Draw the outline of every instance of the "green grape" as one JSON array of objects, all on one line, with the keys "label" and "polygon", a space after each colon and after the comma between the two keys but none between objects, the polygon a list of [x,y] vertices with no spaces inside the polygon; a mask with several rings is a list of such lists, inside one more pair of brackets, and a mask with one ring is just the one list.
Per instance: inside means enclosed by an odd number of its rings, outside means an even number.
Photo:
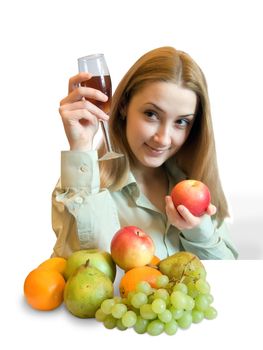
[{"label": "green grape", "polygon": [[187,311],[185,311],[181,318],[177,320],[177,322],[180,328],[186,329],[189,328],[192,323],[192,317],[191,312]]},{"label": "green grape", "polygon": [[96,311],[95,315],[95,319],[100,322],[103,322],[105,319],[107,315],[103,312],[101,308],[100,308]]},{"label": "green grape", "polygon": [[187,284],[188,294],[190,296],[193,298],[195,298],[199,293],[194,282],[192,281]]},{"label": "green grape", "polygon": [[165,301],[166,305],[168,305],[170,301],[170,297],[168,291],[166,289],[162,288],[155,290],[154,295],[154,299],[163,299]]},{"label": "green grape", "polygon": [[173,291],[170,297],[171,304],[176,308],[179,309],[185,309],[185,307],[187,303],[186,294],[185,294],[180,291]]},{"label": "green grape", "polygon": [[95,315],[95,319],[100,322],[103,322],[105,319],[107,315],[99,308],[96,312]]},{"label": "green grape", "polygon": [[111,312],[112,316],[116,318],[116,319],[120,319],[127,311],[127,306],[123,304],[119,303],[120,304],[116,304],[112,307]]},{"label": "green grape", "polygon": [[164,329],[164,324],[159,320],[154,320],[150,322],[147,327],[147,333],[154,336],[158,335],[162,333]]},{"label": "green grape", "polygon": [[208,283],[203,279],[198,279],[195,283],[196,288],[200,293],[204,294],[208,294],[210,291],[210,287]]},{"label": "green grape", "polygon": [[139,309],[140,307],[141,306],[147,303],[148,299],[146,294],[142,292],[136,292],[132,297],[130,301],[131,305],[134,307]]},{"label": "green grape", "polygon": [[125,330],[128,328],[124,326],[121,319],[117,319],[116,322],[116,327],[120,330]]},{"label": "green grape", "polygon": [[185,294],[189,293],[188,292],[188,289],[186,284],[182,283],[178,283],[174,285],[173,290],[174,291],[179,291]]},{"label": "green grape", "polygon": [[178,328],[177,322],[174,320],[172,320],[164,325],[164,329],[165,333],[169,335],[173,335],[177,332]]},{"label": "green grape", "polygon": [[111,314],[112,307],[116,304],[115,303],[114,299],[105,299],[101,304],[100,308],[101,308],[103,312],[107,315]]},{"label": "green grape", "polygon": [[134,311],[137,316],[140,315],[140,308],[135,308],[134,306],[130,306],[129,309],[133,311]]},{"label": "green grape", "polygon": [[195,308],[200,311],[205,311],[209,306],[209,300],[206,295],[202,294],[199,294],[195,299]]},{"label": "green grape", "polygon": [[154,294],[152,294],[148,296],[148,303],[150,304],[154,301],[155,297],[154,299]]},{"label": "green grape", "polygon": [[193,279],[195,279],[195,280],[200,278],[205,279],[206,277],[206,272],[204,268],[202,267],[197,268],[193,269],[195,270],[187,271],[187,275],[189,276]]},{"label": "green grape", "polygon": [[116,319],[111,315],[107,315],[104,321],[103,322],[103,323],[105,327],[105,328],[110,329],[111,329],[115,328],[116,324]]},{"label": "green grape", "polygon": [[149,320],[147,320],[141,317],[142,316],[137,316],[137,320],[133,328],[134,328],[134,329],[138,334],[142,334],[146,332],[148,324],[149,324]]},{"label": "green grape", "polygon": [[214,307],[210,306],[205,310],[204,314],[205,318],[211,320],[216,318],[217,316],[217,311]]},{"label": "green grape", "polygon": [[119,296],[114,296],[113,299],[115,303],[115,304],[120,303],[122,303],[122,298]]},{"label": "green grape", "polygon": [[166,302],[162,299],[158,298],[154,300],[151,305],[153,312],[156,312],[154,313],[159,314],[163,312],[166,308]]},{"label": "green grape", "polygon": [[129,298],[122,298],[121,303],[127,305],[129,304],[128,299]]},{"label": "green grape", "polygon": [[206,297],[210,305],[213,301],[214,301],[214,299],[212,295],[211,294],[207,294]]},{"label": "green grape", "polygon": [[140,281],[136,286],[136,292],[141,292],[146,294],[147,296],[151,294],[152,292],[152,288],[150,284],[148,282],[144,281]]},{"label": "green grape", "polygon": [[172,314],[170,310],[167,309],[163,311],[164,312],[158,314],[158,318],[164,323],[167,323],[171,321],[173,317],[172,318]]},{"label": "green grape", "polygon": [[128,294],[127,299],[127,305],[131,304],[131,300],[133,296],[136,292],[137,291],[132,290],[134,291],[130,291]]},{"label": "green grape", "polygon": [[177,320],[182,317],[182,316],[184,312],[184,310],[182,309],[177,309],[173,306],[172,305],[169,309],[169,310],[172,314],[173,319],[176,320]]},{"label": "green grape", "polygon": [[194,309],[192,311],[192,319],[193,323],[197,323],[196,324],[201,322],[204,318],[204,313],[201,311]]},{"label": "green grape", "polygon": [[124,326],[128,328],[134,326],[137,320],[137,316],[135,312],[131,310],[128,311],[123,315],[121,319]]},{"label": "green grape", "polygon": [[186,299],[185,310],[190,311],[194,308],[195,304],[195,303],[194,299],[190,296],[189,295],[185,295]]},{"label": "green grape", "polygon": [[168,285],[169,281],[169,280],[168,276],[164,275],[159,275],[161,276],[158,276],[156,280],[156,284],[157,288],[164,288]]},{"label": "green grape", "polygon": [[183,277],[182,281],[185,285],[189,285],[187,284],[194,282],[195,279],[194,278],[189,276],[184,276],[186,277]]},{"label": "green grape", "polygon": [[152,309],[152,305],[150,304],[145,304],[140,307],[140,313],[141,317],[147,320],[152,320],[156,318],[157,316],[157,315]]}]

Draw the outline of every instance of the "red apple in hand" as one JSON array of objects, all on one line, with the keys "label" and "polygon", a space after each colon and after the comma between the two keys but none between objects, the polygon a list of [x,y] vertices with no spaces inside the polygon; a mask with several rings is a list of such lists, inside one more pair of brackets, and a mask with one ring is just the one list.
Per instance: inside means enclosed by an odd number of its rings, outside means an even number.
[{"label": "red apple in hand", "polygon": [[121,268],[126,271],[132,268],[136,267],[143,266],[149,263],[153,257],[155,251],[155,247],[152,238],[139,228],[135,226],[126,226],[117,231],[113,237],[111,243],[111,255],[116,264]]},{"label": "red apple in hand", "polygon": [[206,212],[211,200],[210,192],[208,188],[205,184],[200,181],[194,180],[184,180],[175,185],[171,192],[172,201],[176,207],[180,205],[184,205],[194,216],[202,216]]}]

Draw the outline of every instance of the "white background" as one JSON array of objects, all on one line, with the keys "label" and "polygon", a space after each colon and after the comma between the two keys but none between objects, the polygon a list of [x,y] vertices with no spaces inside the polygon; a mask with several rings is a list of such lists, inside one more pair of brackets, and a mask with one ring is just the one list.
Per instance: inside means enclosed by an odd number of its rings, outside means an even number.
[{"label": "white background", "polygon": [[[59,102],[67,93],[68,78],[77,73],[77,58],[90,53],[104,52],[109,65],[114,88],[128,68],[146,51],[160,46],[169,45],[187,52],[196,60],[205,73],[209,88],[221,178],[232,212],[232,236],[239,250],[241,259],[263,259],[262,207],[263,191],[262,151],[263,147],[262,126],[262,91],[263,69],[262,36],[263,28],[260,1],[195,1],[157,0],[125,1],[55,0],[51,3],[31,0],[10,0],[0,4],[1,61],[0,68],[1,129],[0,140],[1,164],[1,231],[2,243],[1,266],[5,268],[1,284],[6,286],[0,290],[5,305],[7,317],[16,317],[16,309],[8,310],[8,303],[14,303],[21,297],[23,281],[27,273],[51,254],[55,239],[51,226],[51,192],[59,176],[60,149],[69,149],[58,111]],[[21,300],[19,300],[21,312],[28,318],[27,309],[21,309]],[[23,329],[23,316],[20,315]]]}]

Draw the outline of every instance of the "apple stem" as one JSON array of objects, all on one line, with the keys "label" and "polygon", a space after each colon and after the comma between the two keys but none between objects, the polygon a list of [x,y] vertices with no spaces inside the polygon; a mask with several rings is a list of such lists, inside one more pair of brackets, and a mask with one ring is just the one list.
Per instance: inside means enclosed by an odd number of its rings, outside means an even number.
[{"label": "apple stem", "polygon": [[90,259],[87,259],[85,265],[85,267],[88,267],[89,265]]}]

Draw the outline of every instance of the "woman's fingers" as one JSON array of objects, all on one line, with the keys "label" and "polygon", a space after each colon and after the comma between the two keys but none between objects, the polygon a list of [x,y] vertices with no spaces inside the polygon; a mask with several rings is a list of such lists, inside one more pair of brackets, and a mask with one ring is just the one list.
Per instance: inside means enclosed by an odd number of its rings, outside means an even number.
[{"label": "woman's fingers", "polygon": [[101,91],[92,88],[79,86],[75,88],[72,92],[70,92],[68,96],[61,100],[60,105],[71,103],[82,100],[83,98],[96,100],[102,102],[106,102],[108,99],[107,95],[103,94]]},{"label": "woman's fingers", "polygon": [[215,215],[217,211],[217,209],[214,205],[210,203],[207,210],[207,214],[211,216]]},{"label": "woman's fingers", "polygon": [[69,93],[71,92],[78,87],[81,83],[90,79],[91,79],[92,75],[90,73],[86,72],[82,72],[74,76],[69,79],[68,89]]},{"label": "woman's fingers", "polygon": [[178,211],[180,215],[183,219],[186,226],[183,228],[189,229],[194,227],[200,223],[200,218],[193,215],[185,206],[181,205],[180,204],[177,208],[177,212]]},{"label": "woman's fingers", "polygon": [[171,196],[167,196],[165,197],[166,203],[166,212],[169,219],[171,223],[175,226],[180,229],[184,227],[186,224],[184,217],[181,214],[178,209],[177,207],[176,209],[171,198]]},{"label": "woman's fingers", "polygon": [[73,123],[71,122],[81,121],[79,120],[84,119],[90,122],[90,124],[94,124],[94,126],[97,122],[97,118],[91,113],[88,110],[84,109],[75,109],[73,114],[72,111],[65,110],[63,113],[62,118],[63,122],[65,122],[71,124]]},{"label": "woman's fingers", "polygon": [[171,196],[166,196],[166,209],[167,215],[171,223],[175,226],[180,230],[187,229],[191,229],[199,224],[201,219],[199,217],[195,217],[185,206],[181,205],[180,205],[175,208]]},{"label": "woman's fingers", "polygon": [[99,108],[97,106],[86,100],[82,100],[72,103],[62,104],[59,109],[61,115],[67,111],[68,112],[74,112],[74,114],[76,110],[86,110],[94,115],[99,119],[101,119],[107,121],[109,118],[110,117]]}]

